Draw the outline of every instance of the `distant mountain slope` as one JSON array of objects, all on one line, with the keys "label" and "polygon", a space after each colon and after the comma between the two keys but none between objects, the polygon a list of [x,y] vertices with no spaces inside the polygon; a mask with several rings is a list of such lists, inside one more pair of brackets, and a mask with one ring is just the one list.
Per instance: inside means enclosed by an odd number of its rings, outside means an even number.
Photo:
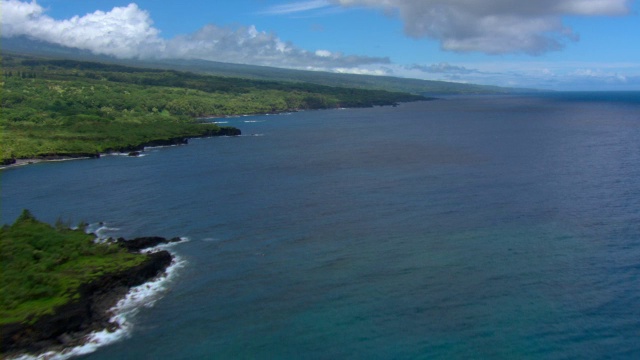
[{"label": "distant mountain slope", "polygon": [[202,60],[185,60],[172,59],[156,61],[146,61],[146,66],[165,68],[202,73],[221,76],[246,77],[253,79],[276,81],[290,81],[312,83],[321,85],[405,92],[427,95],[440,94],[501,94],[531,91],[527,89],[507,88],[494,86],[414,79],[385,76],[362,75],[288,69],[250,65],[225,63]]},{"label": "distant mountain slope", "polygon": [[252,65],[237,64],[200,60],[167,59],[163,60],[125,60],[96,55],[88,52],[24,38],[3,38],[1,44],[2,52],[6,51],[52,57],[58,57],[114,63],[123,65],[185,71],[213,75],[275,81],[302,82],[317,84],[321,85],[405,92],[428,95],[439,94],[497,94],[518,93],[533,90],[527,89],[509,88],[494,86],[402,78],[387,76],[378,76],[336,73],[287,69]]}]

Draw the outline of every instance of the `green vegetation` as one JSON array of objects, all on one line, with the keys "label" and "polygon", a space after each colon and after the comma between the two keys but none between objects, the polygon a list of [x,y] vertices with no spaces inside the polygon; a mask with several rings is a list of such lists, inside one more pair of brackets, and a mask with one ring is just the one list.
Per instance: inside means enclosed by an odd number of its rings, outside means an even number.
[{"label": "green vegetation", "polygon": [[5,54],[2,58],[1,100],[2,106],[0,125],[2,132],[1,162],[16,158],[30,158],[54,155],[94,154],[139,145],[150,141],[213,134],[221,129],[216,124],[199,122],[193,118],[199,117],[280,112],[301,109],[316,109],[342,107],[358,107],[393,104],[397,102],[423,100],[421,96],[377,90],[367,90],[333,87],[302,83],[291,83],[210,76],[169,70],[147,69],[84,61],[47,59]]},{"label": "green vegetation", "polygon": [[145,255],[130,253],[117,245],[97,244],[93,242],[94,236],[86,233],[81,229],[71,230],[59,224],[54,227],[37,220],[26,209],[12,226],[5,226],[0,229],[0,324],[30,321],[34,321],[38,316],[52,312],[55,307],[63,304],[77,296],[78,287],[102,275],[126,269],[140,264],[146,259]]}]

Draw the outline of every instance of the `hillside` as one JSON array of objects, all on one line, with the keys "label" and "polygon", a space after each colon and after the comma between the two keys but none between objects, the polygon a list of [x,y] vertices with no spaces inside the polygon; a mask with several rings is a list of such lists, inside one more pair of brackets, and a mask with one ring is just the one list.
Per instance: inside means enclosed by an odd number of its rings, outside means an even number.
[{"label": "hillside", "polygon": [[266,81],[205,75],[179,71],[125,66],[116,64],[18,55],[4,52],[2,58],[2,115],[0,122],[2,137],[1,164],[9,164],[17,159],[68,156],[95,156],[104,152],[141,150],[145,145],[182,143],[189,137],[224,135],[237,135],[241,132],[237,129],[219,127],[214,123],[197,121],[199,117],[219,117],[232,115],[270,113],[308,109],[393,105],[399,102],[426,100],[422,96],[405,93],[325,86],[316,84]]},{"label": "hillside", "polygon": [[10,51],[18,53],[80,60],[97,61],[131,66],[184,71],[218,76],[282,82],[299,82],[338,87],[384,90],[426,95],[465,94],[499,94],[525,92],[532,89],[509,88],[484,85],[414,79],[385,76],[378,76],[336,73],[287,69],[271,67],[218,62],[203,60],[184,60],[176,59],[154,60],[121,60],[110,57],[94,55],[87,51],[82,51],[22,38],[10,38],[2,40],[3,51]]}]

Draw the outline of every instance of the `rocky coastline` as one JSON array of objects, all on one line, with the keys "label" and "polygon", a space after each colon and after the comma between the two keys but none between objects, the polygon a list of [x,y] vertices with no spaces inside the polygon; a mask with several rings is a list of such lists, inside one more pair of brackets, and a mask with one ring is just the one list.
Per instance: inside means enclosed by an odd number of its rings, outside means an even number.
[{"label": "rocky coastline", "polygon": [[[107,329],[112,331],[118,328],[118,324],[111,322],[112,313],[111,309],[126,295],[130,288],[143,284],[164,274],[173,261],[173,256],[167,251],[163,250],[146,254],[147,258],[143,263],[134,267],[115,273],[106,274],[95,280],[80,287],[77,294],[72,301],[55,309],[54,313],[42,316],[32,323],[13,323],[0,326],[0,344],[2,351],[2,358],[9,358],[25,354],[37,354],[49,351],[59,351],[83,344],[90,333]],[[131,252],[136,252],[159,245],[180,241],[179,238],[168,239],[160,237],[144,237],[131,240],[120,238],[115,243]]]},{"label": "rocky coastline", "polygon": [[58,153],[42,154],[34,158],[24,159],[18,159],[14,158],[8,159],[2,159],[0,162],[0,169],[11,167],[37,163],[47,161],[57,161],[79,159],[100,158],[102,155],[116,153],[124,153],[133,156],[137,156],[148,147],[187,145],[190,138],[202,138],[218,136],[237,136],[241,135],[241,130],[231,127],[220,127],[219,129],[206,131],[199,135],[186,137],[176,137],[165,139],[158,139],[149,141],[139,144],[106,149],[103,153]]}]

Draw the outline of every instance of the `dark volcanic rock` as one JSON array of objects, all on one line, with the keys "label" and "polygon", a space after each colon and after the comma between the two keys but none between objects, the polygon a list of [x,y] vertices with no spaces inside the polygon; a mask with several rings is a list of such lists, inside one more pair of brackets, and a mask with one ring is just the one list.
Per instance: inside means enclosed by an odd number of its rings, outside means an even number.
[{"label": "dark volcanic rock", "polygon": [[1,345],[2,351],[5,355],[24,351],[34,353],[47,349],[65,346],[79,345],[84,335],[97,330],[117,327],[109,322],[111,314],[107,311],[117,304],[118,300],[124,296],[130,287],[140,285],[163,273],[172,261],[172,256],[167,250],[154,253],[148,254],[146,260],[138,266],[116,273],[108,274],[80,287],[77,298],[66,304],[55,309],[54,314],[42,316],[32,324],[18,323],[4,325],[0,327]]},{"label": "dark volcanic rock", "polygon": [[143,144],[142,145],[143,148],[146,147],[169,146],[180,145],[182,145],[188,144],[188,138],[184,137],[176,137],[178,138],[163,139],[150,141]]},{"label": "dark volcanic rock", "polygon": [[180,145],[188,144],[188,138],[184,137],[175,137],[177,138],[162,139],[149,141],[144,143],[134,145],[122,146],[113,148],[109,148],[105,150],[106,153],[110,153],[114,152],[121,153],[128,153],[139,152],[144,151],[145,147],[169,146]]},{"label": "dark volcanic rock", "polygon": [[220,128],[216,134],[211,134],[214,136],[237,136],[241,135],[241,130],[233,127],[220,127]]},{"label": "dark volcanic rock", "polygon": [[0,166],[2,166],[11,165],[16,163],[16,159],[14,158],[9,158],[7,159],[2,159],[0,162]]},{"label": "dark volcanic rock", "polygon": [[131,240],[127,240],[123,238],[118,238],[116,242],[117,244],[131,252],[137,252],[143,249],[158,246],[156,245],[172,243],[181,241],[181,239],[177,237],[172,238],[168,239],[161,237],[140,237]]},{"label": "dark volcanic rock", "polygon": [[100,158],[100,153],[51,153],[49,154],[40,154],[37,158],[45,160],[58,160],[74,158]]}]

